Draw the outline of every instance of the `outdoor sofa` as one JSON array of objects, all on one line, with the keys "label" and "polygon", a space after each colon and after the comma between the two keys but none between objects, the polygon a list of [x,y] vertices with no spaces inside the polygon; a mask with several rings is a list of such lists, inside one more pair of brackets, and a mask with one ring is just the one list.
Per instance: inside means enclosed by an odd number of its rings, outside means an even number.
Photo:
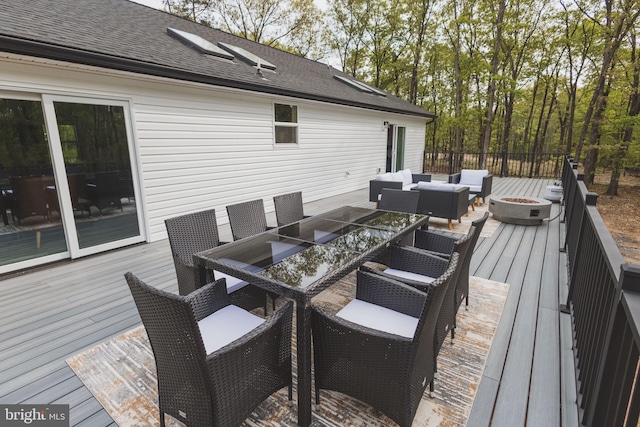
[{"label": "outdoor sofa", "polygon": [[431,182],[431,174],[413,174],[410,169],[404,169],[393,173],[389,172],[377,175],[375,179],[370,180],[370,190],[369,194],[371,202],[379,203],[381,193],[383,188],[399,189],[404,190],[410,190],[416,187],[418,182]]}]

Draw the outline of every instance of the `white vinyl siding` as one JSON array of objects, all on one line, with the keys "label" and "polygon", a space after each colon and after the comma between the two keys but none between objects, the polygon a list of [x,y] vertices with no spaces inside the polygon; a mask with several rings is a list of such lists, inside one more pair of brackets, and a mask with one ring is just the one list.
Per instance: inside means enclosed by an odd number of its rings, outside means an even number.
[{"label": "white vinyl siding", "polygon": [[[405,166],[415,172],[422,172],[425,131],[425,119],[421,118],[256,93],[252,93],[122,73],[57,66],[46,61],[36,62],[14,60],[15,56],[10,60],[0,59],[0,72],[4,77],[0,89],[32,93],[77,95],[129,101],[131,106],[137,160],[141,176],[141,191],[149,242],[166,238],[164,219],[189,212],[210,208],[216,208],[220,225],[227,223],[225,205],[260,198],[264,199],[267,211],[273,211],[272,195],[301,190],[305,201],[311,201],[368,187],[380,167],[384,170],[386,153],[386,131],[383,127],[384,120],[407,128]],[[298,143],[295,150],[278,149],[273,143],[274,103],[290,104],[298,106]]]}]

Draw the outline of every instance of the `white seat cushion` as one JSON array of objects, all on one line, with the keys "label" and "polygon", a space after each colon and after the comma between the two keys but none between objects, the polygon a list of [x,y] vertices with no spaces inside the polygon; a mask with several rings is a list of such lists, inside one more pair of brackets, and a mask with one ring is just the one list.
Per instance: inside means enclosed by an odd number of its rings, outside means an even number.
[{"label": "white seat cushion", "polygon": [[410,183],[412,184],[404,185],[403,184],[402,190],[407,191],[417,187],[417,183]]},{"label": "white seat cushion", "polygon": [[460,180],[459,184],[469,185],[469,186],[473,185],[477,185],[482,186],[483,178],[489,174],[489,170],[482,170],[462,169],[461,171]]},{"label": "white seat cushion", "polygon": [[350,302],[336,314],[338,317],[363,326],[408,338],[413,338],[419,319],[393,310],[363,301],[355,299]]},{"label": "white seat cushion", "polygon": [[413,180],[412,174],[410,169],[404,169],[397,172],[402,177],[402,181],[404,186],[412,184]]},{"label": "white seat cushion", "polygon": [[395,175],[391,173],[383,173],[385,174],[380,174],[376,176],[376,180],[381,181],[395,181],[397,180]]},{"label": "white seat cushion", "polygon": [[434,190],[441,191],[452,192],[456,190],[456,184],[440,183],[435,183],[423,181],[418,181],[416,188],[419,190]]},{"label": "white seat cushion", "polygon": [[388,268],[384,270],[384,273],[397,277],[401,279],[406,279],[418,282],[422,282],[426,284],[431,284],[436,278],[428,276],[397,269]]},{"label": "white seat cushion", "polygon": [[266,320],[247,312],[238,306],[230,305],[221,309],[199,321],[198,324],[205,348],[207,354],[210,354],[243,336],[257,327]]},{"label": "white seat cushion", "polygon": [[482,185],[465,185],[470,188],[469,189],[470,192],[474,192],[477,193],[482,191]]},{"label": "white seat cushion", "polygon": [[[213,272],[214,276],[214,280],[218,280],[222,278],[226,278],[226,283],[227,293],[229,294],[249,284],[245,281],[224,273],[214,270]],[[253,266],[249,264],[239,261],[231,259],[225,258],[221,258],[220,260],[233,265],[239,266],[249,271],[256,272],[263,270],[259,267]]]},{"label": "white seat cushion", "polygon": [[226,278],[226,283],[227,293],[229,294],[240,289],[249,283],[243,280],[242,280],[221,272],[214,270],[213,272],[214,276],[214,280],[218,280],[222,278]]}]

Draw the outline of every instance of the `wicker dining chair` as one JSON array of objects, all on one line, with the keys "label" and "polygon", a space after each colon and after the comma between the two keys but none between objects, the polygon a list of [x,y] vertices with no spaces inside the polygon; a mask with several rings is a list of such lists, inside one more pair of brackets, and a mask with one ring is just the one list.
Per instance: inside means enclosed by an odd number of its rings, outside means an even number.
[{"label": "wicker dining chair", "polygon": [[[200,284],[196,282],[196,268],[193,262],[193,254],[199,252],[213,248],[221,244],[216,217],[215,208],[203,211],[188,214],[164,220],[166,226],[178,282],[179,295],[186,295],[198,288]],[[213,270],[211,279],[226,278],[227,287],[232,303],[249,311],[262,306],[266,313],[267,302],[266,291],[241,280]]]},{"label": "wicker dining chair", "polygon": [[[234,241],[261,233],[271,228],[267,224],[263,200],[260,199],[250,201],[226,206],[230,226]],[[273,310],[274,309],[278,295],[271,292],[266,293],[271,297]],[[265,314],[266,312],[266,304],[265,306]]]},{"label": "wicker dining chair", "polygon": [[395,189],[384,188],[383,187],[379,204],[379,209],[400,212],[413,213],[417,213],[418,202],[420,193],[416,191],[407,191]]},{"label": "wicker dining chair", "polygon": [[273,199],[276,215],[277,225],[280,226],[293,223],[308,217],[304,215],[302,196],[302,192],[295,192],[274,196]]},{"label": "wicker dining chair", "polygon": [[316,404],[320,404],[320,389],[334,390],[354,397],[374,407],[403,427],[410,427],[427,384],[432,382],[434,374],[433,340],[439,311],[457,262],[455,258],[446,272],[423,291],[418,290],[397,281],[363,271],[357,271],[357,283],[356,298],[335,315],[323,307],[312,306],[312,327],[314,343],[314,359]]},{"label": "wicker dining chair", "polygon": [[165,426],[165,413],[189,426],[237,426],[268,397],[283,387],[288,387],[290,402],[292,398],[291,341],[293,303],[289,302],[267,319],[262,319],[230,303],[223,279],[208,284],[185,296],[169,293],[146,284],[129,272],[125,276],[149,339],[156,363],[158,388],[158,402],[161,426]]},{"label": "wicker dining chair", "polygon": [[238,240],[244,238],[263,232],[270,228],[267,224],[263,200],[260,199],[250,201],[226,206],[230,226],[234,240]]},{"label": "wicker dining chair", "polygon": [[[363,270],[373,272],[404,283],[420,290],[425,290],[440,276],[449,269],[453,259],[453,255],[446,259],[416,248],[408,246],[394,246],[390,247],[389,256],[390,262],[388,268],[382,271],[370,269],[363,266]],[[437,321],[436,335],[433,343],[434,369],[437,373],[437,357],[446,337],[450,335],[452,344],[455,337],[456,317],[456,289],[464,259],[467,256],[471,235],[464,235],[456,242],[453,254],[458,254],[457,267],[454,271],[439,313]],[[432,392],[434,387],[432,382],[430,386]]]},{"label": "wicker dining chair", "polygon": [[[480,219],[474,220],[468,234],[472,236],[469,245],[469,256],[464,257],[456,287],[456,313],[464,300],[465,302],[465,307],[468,307],[469,301],[469,287],[470,265],[471,258],[481,232],[489,216],[489,212],[486,212]],[[446,257],[450,256],[454,249],[454,243],[458,240],[460,236],[455,234],[435,232],[430,230],[417,230],[415,234],[415,239],[414,246],[437,254]]]}]

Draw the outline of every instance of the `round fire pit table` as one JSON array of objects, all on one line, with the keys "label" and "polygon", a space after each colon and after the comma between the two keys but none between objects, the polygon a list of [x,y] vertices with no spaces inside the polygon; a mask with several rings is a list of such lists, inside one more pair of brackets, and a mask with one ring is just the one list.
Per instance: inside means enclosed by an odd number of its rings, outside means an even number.
[{"label": "round fire pit table", "polygon": [[494,218],[502,222],[520,225],[537,225],[541,224],[543,220],[549,218],[552,202],[546,199],[523,196],[497,196],[491,198],[489,205],[489,210],[493,215]]}]

